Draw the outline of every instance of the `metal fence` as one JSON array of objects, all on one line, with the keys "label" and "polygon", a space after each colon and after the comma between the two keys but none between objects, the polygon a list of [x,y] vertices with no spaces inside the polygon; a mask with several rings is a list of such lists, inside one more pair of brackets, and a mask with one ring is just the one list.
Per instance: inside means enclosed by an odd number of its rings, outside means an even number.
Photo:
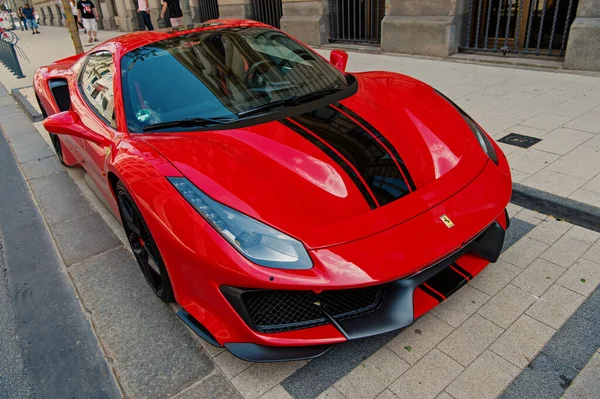
[{"label": "metal fence", "polygon": [[18,78],[24,78],[24,76],[18,59],[16,50],[15,45],[4,40],[0,40],[0,62],[14,74]]},{"label": "metal fence", "polygon": [[342,42],[360,44],[379,45],[381,41],[381,23],[385,14],[385,0],[330,0],[330,15],[331,23],[330,42]]},{"label": "metal fence", "polygon": [[215,19],[219,19],[219,13],[218,0],[199,0],[199,10],[200,22],[204,22],[208,20]]},{"label": "metal fence", "polygon": [[268,24],[279,29],[280,27],[280,20],[282,16],[282,0],[251,0],[252,12],[252,19]]},{"label": "metal fence", "polygon": [[564,57],[570,27],[575,17],[578,0],[470,0],[469,4],[468,21],[465,44],[463,49],[470,50],[528,54]]}]

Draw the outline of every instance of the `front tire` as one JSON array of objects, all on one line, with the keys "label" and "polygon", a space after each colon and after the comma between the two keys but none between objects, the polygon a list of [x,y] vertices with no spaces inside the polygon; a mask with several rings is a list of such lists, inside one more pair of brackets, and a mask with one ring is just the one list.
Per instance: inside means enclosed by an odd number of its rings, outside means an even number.
[{"label": "front tire", "polygon": [[139,209],[121,181],[116,184],[116,193],[119,210],[125,232],[137,262],[146,280],[158,297],[165,302],[169,303],[174,301],[174,295],[171,283],[166,269],[160,253],[147,225],[144,220]]},{"label": "front tire", "polygon": [[50,138],[57,157],[60,162],[63,166],[70,167],[64,161],[63,155],[62,146],[60,139],[56,134],[49,133]]}]

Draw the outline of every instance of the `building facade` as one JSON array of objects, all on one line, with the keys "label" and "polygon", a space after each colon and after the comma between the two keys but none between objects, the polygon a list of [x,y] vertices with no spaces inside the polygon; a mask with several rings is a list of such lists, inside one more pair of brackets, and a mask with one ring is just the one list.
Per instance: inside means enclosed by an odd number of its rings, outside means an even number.
[{"label": "building facade", "polygon": [[[564,60],[564,67],[570,69],[600,71],[600,0],[180,0],[186,23],[194,23],[216,18],[243,18],[259,20],[280,28],[310,45],[340,44],[378,47],[385,52],[442,57],[446,57],[461,51],[504,54],[513,57],[544,58]],[[131,31],[141,29],[136,0],[93,0],[100,15],[100,29]],[[60,0],[33,0],[44,25],[60,26],[64,25]],[[151,17],[158,27],[163,25],[158,22],[162,0],[149,0]]]}]

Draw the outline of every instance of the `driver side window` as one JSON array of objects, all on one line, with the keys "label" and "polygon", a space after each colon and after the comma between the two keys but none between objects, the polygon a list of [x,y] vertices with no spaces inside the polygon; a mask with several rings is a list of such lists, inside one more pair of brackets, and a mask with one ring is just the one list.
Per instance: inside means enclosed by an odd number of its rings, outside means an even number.
[{"label": "driver side window", "polygon": [[83,95],[93,110],[103,119],[114,128],[116,127],[114,108],[114,97],[113,86],[114,66],[112,54],[107,51],[102,51],[90,55],[88,60],[80,76],[80,87]]}]

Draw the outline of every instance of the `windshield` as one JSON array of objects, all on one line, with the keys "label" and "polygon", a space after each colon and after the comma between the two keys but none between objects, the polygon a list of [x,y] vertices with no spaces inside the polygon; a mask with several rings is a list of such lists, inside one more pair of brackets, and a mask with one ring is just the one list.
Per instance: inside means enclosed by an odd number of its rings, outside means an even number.
[{"label": "windshield", "polygon": [[136,49],[123,56],[121,63],[124,106],[129,132],[141,132],[148,126],[168,122],[199,118],[224,121],[237,120],[254,111],[267,112],[269,103],[276,105],[292,98],[309,97],[311,93],[347,88],[346,76],[320,57],[279,31],[260,27],[236,27],[187,34],[159,41]]}]

